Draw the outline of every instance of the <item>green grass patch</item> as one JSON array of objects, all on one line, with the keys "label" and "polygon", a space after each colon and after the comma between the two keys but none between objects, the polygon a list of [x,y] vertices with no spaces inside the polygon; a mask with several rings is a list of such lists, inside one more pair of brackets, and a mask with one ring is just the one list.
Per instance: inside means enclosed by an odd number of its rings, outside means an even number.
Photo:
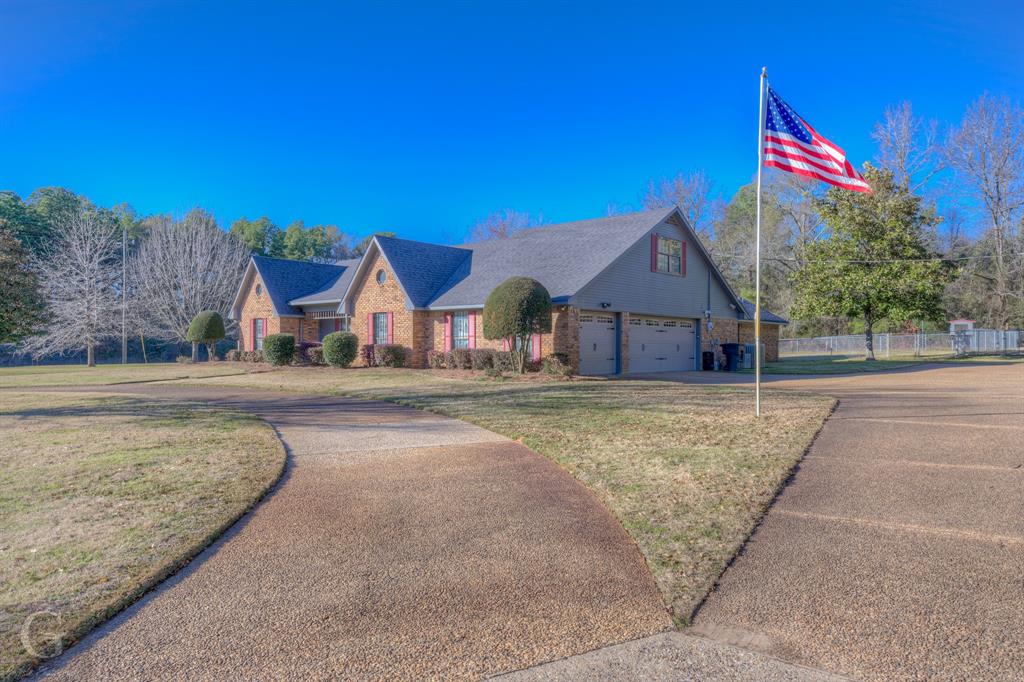
[{"label": "green grass patch", "polygon": [[234,364],[224,363],[181,364],[176,363],[151,363],[131,365],[100,365],[92,368],[80,365],[55,365],[0,368],[0,388],[48,387],[55,386],[87,386],[180,379],[211,377],[245,373],[246,369]]},{"label": "green grass patch", "polygon": [[[38,654],[46,656],[52,643],[45,633],[59,633],[63,649],[121,609],[199,552],[258,499],[277,480],[284,466],[285,452],[270,426],[252,416],[192,405],[94,393],[84,394],[0,391],[0,430],[5,436],[0,456],[0,680],[12,680],[24,674],[41,659],[25,647],[24,636]],[[46,381],[59,372],[34,372],[18,376],[34,376]]]}]

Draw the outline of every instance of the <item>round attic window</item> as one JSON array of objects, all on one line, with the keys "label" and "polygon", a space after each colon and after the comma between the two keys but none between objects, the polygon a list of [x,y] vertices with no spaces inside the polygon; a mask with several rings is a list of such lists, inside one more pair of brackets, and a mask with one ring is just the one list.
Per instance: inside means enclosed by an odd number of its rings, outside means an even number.
[{"label": "round attic window", "polygon": [[255,293],[257,297],[261,296],[262,294],[262,285],[258,283],[257,283],[255,287]]},{"label": "round attic window", "polygon": [[379,269],[376,274],[376,280],[379,285],[383,285],[387,278],[387,272],[383,269]]}]

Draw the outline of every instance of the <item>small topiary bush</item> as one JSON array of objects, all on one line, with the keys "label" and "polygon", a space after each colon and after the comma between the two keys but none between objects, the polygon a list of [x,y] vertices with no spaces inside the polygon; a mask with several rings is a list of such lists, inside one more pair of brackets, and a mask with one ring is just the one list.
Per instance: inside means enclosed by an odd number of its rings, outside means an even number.
[{"label": "small topiary bush", "polygon": [[544,373],[556,376],[569,376],[573,373],[569,361],[568,354],[560,352],[544,357],[541,364],[541,369]]},{"label": "small topiary bush", "polygon": [[493,349],[474,349],[470,351],[471,369],[476,370],[484,370],[493,368],[495,352]]},{"label": "small topiary bush", "polygon": [[236,362],[240,360],[240,351],[236,349],[233,349],[226,352],[225,360],[231,362]]},{"label": "small topiary bush", "polygon": [[314,366],[323,366],[327,364],[324,355],[323,349],[321,345],[315,345],[317,346],[312,346],[306,350],[306,356],[308,364]]},{"label": "small topiary bush", "polygon": [[515,361],[511,352],[509,351],[495,351],[493,358],[493,368],[499,372],[512,372],[516,371],[515,366]]},{"label": "small topiary bush", "polygon": [[397,368],[405,366],[406,352],[404,347],[396,344],[377,344],[373,350],[375,360],[378,366]]},{"label": "small topiary bush", "polygon": [[263,340],[263,355],[270,364],[277,366],[289,364],[292,360],[295,354],[295,339],[293,335],[289,334],[273,334],[266,336]]},{"label": "small topiary bush", "polygon": [[242,351],[234,350],[229,352],[229,359],[233,358],[237,361],[242,362],[261,363],[266,361],[263,351],[259,350],[251,351]]},{"label": "small topiary bush", "polygon": [[197,346],[201,343],[207,345],[208,357],[211,361],[216,359],[216,342],[225,338],[225,325],[222,317],[217,311],[205,310],[197,314],[192,320],[188,328],[186,337],[193,345],[193,361],[198,359]]},{"label": "small topiary bush", "polygon": [[358,339],[354,333],[339,331],[327,335],[323,340],[323,358],[330,366],[348,368],[356,358],[358,347]]},{"label": "small topiary bush", "polygon": [[471,351],[468,349],[455,349],[451,351],[451,362],[448,368],[455,369],[471,369]]}]

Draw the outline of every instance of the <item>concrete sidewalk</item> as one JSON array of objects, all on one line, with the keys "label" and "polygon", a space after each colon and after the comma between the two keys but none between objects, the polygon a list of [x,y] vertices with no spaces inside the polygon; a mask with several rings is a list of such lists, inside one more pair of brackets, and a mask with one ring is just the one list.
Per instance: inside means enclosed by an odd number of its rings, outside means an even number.
[{"label": "concrete sidewalk", "polygon": [[965,679],[1020,680],[1024,671],[1024,364],[984,366],[965,363],[870,375],[811,378],[772,377],[769,387],[816,391],[838,396],[841,402],[788,485],[696,617],[695,633],[806,665],[866,679]]},{"label": "concrete sidewalk", "polygon": [[287,475],[272,495],[183,571],[42,671],[54,679],[421,679],[431,677],[480,678],[671,629],[672,624],[641,554],[613,516],[564,470],[521,445],[469,424],[385,403],[337,398],[152,384],[121,387],[90,387],[88,391],[142,393],[148,396],[210,401],[259,414],[277,428],[291,453]]}]

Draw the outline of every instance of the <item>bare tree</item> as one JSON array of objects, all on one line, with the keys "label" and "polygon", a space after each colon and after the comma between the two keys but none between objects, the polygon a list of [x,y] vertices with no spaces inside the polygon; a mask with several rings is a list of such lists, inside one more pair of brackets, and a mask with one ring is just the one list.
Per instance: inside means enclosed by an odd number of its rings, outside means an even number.
[{"label": "bare tree", "polygon": [[644,208],[649,210],[678,206],[691,225],[705,244],[710,244],[712,237],[712,226],[721,208],[720,203],[712,197],[713,184],[702,169],[689,173],[679,173],[672,178],[650,181],[641,201]]},{"label": "bare tree", "polygon": [[193,209],[180,222],[162,216],[152,220],[148,236],[129,263],[130,279],[133,301],[139,325],[149,335],[164,339],[185,342],[188,326],[194,316],[204,310],[216,310],[226,319],[249,258],[249,250],[240,240],[219,228],[213,216],[200,209]]},{"label": "bare tree", "polygon": [[87,207],[79,207],[61,214],[56,221],[55,239],[33,262],[47,305],[48,322],[42,333],[27,340],[22,345],[23,350],[37,357],[77,350],[86,349],[88,367],[95,366],[95,348],[97,344],[120,335],[120,292],[121,236],[119,224]]},{"label": "bare tree", "polygon": [[872,136],[878,145],[879,150],[876,158],[880,165],[891,170],[898,185],[913,193],[918,193],[944,167],[938,138],[938,123],[934,120],[927,121],[914,115],[911,103],[906,101],[897,106],[886,107],[882,121],[876,123]]},{"label": "bare tree", "polygon": [[979,243],[985,257],[976,261],[976,267],[982,267],[985,271],[973,273],[991,283],[990,322],[1004,328],[1013,320],[1019,321],[1024,300],[1024,257],[1022,253],[1021,224],[1024,211],[1024,110],[1005,97],[996,97],[984,94],[969,107],[960,125],[951,131],[946,144],[946,158],[960,185],[968,189],[986,224]]},{"label": "bare tree", "polygon": [[520,230],[540,225],[543,220],[542,216],[535,219],[528,213],[509,209],[505,209],[501,211],[494,212],[475,224],[470,231],[469,242],[475,242],[505,238]]}]

